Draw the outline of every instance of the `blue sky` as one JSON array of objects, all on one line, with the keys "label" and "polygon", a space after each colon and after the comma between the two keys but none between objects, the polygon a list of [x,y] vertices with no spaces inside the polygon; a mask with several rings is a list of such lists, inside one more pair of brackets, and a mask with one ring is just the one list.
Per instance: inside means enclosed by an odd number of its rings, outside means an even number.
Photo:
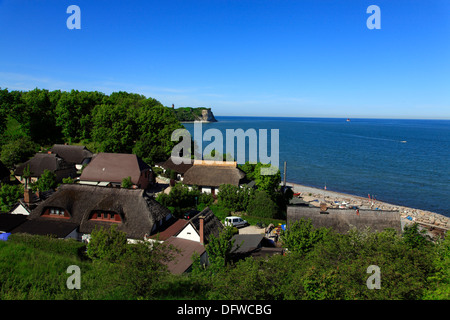
[{"label": "blue sky", "polygon": [[[29,90],[37,87],[52,90],[97,90],[108,94],[114,91],[128,91],[155,98],[168,106],[211,107],[215,115],[417,118],[450,119],[450,1],[424,0],[420,1],[338,0],[329,1],[245,0],[194,0],[124,1],[0,0],[0,87],[12,90]],[[67,7],[74,4],[81,8],[81,30],[70,30],[66,27]],[[375,4],[381,9],[381,30],[369,30],[365,21],[371,16],[366,12],[367,6]]]}]

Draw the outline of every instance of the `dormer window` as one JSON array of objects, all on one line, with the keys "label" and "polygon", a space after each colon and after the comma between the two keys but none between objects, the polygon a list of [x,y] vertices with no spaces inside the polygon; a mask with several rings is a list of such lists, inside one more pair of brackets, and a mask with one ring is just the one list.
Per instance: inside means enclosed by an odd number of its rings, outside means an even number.
[{"label": "dormer window", "polygon": [[90,220],[103,221],[120,223],[122,221],[121,217],[118,213],[110,211],[94,211],[91,213]]},{"label": "dormer window", "polygon": [[50,207],[45,209],[42,215],[43,216],[55,218],[66,218],[66,219],[70,218],[70,216],[66,209],[55,207]]}]

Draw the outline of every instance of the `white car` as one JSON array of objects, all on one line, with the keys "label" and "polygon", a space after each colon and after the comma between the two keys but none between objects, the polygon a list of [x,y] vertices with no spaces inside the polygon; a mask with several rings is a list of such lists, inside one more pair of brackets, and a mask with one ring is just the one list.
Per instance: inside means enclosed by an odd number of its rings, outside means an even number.
[{"label": "white car", "polygon": [[226,226],[243,227],[247,226],[250,224],[245,220],[244,220],[240,217],[235,216],[225,217],[225,224]]}]

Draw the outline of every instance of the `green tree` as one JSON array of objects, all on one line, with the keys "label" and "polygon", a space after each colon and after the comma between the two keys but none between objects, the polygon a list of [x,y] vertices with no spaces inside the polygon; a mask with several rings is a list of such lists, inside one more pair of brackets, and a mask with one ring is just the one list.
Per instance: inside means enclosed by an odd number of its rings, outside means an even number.
[{"label": "green tree", "polygon": [[426,234],[426,230],[419,230],[419,224],[415,223],[411,225],[407,225],[404,227],[403,236],[403,241],[407,244],[413,248],[419,248],[426,245],[430,243],[429,238]]},{"label": "green tree", "polygon": [[125,253],[127,248],[127,236],[125,232],[118,230],[117,224],[116,226],[115,224],[108,228],[101,227],[99,228],[96,227],[92,232],[90,236],[90,240],[87,246],[87,254],[89,258],[94,259],[99,259],[111,262],[115,262],[121,259]]},{"label": "green tree", "polygon": [[45,169],[43,173],[41,175],[36,182],[31,184],[31,189],[35,192],[38,190],[42,192],[44,192],[50,190],[55,189],[57,185],[56,178],[56,174],[52,172],[47,169]]},{"label": "green tree", "polygon": [[167,263],[172,260],[177,249],[164,243],[152,242],[139,242],[134,244],[129,244],[125,253],[122,257],[119,266],[123,272],[122,285],[130,290],[138,298],[154,298],[154,294],[169,275]]},{"label": "green tree", "polygon": [[42,144],[49,143],[53,143],[61,138],[61,132],[60,128],[56,126],[55,110],[57,102],[62,92],[58,91],[49,92],[48,90],[35,88],[37,89],[25,92],[11,92],[14,98],[13,106],[11,115],[18,121],[26,134],[35,142]]},{"label": "green tree", "polygon": [[38,149],[38,145],[32,141],[30,137],[26,136],[25,137],[21,137],[16,140],[9,142],[2,147],[1,152],[1,159],[4,164],[9,168],[14,168],[14,166],[27,161],[30,157],[34,155]]},{"label": "green tree", "polygon": [[128,177],[123,179],[121,185],[122,188],[131,188],[133,185],[133,183],[130,176]]},{"label": "green tree", "polygon": [[84,139],[90,138],[91,125],[90,120],[91,111],[93,110],[95,106],[101,103],[105,95],[96,91],[92,92],[73,90],[70,92],[63,92],[57,103],[55,110],[56,114],[56,123],[61,129],[62,134],[65,140],[68,141]]},{"label": "green tree", "polygon": [[127,105],[112,105],[102,104],[95,107],[92,112],[92,139],[99,144],[99,149],[101,152],[124,153],[131,153],[134,142],[137,138],[135,121],[134,120],[137,116],[135,109]]},{"label": "green tree", "polygon": [[208,257],[210,264],[208,268],[210,271],[215,272],[225,267],[229,263],[230,259],[231,250],[233,247],[235,241],[231,239],[235,232],[235,228],[230,226],[226,226],[220,232],[218,238],[213,235],[209,236],[209,241],[206,246],[206,250],[208,254]]},{"label": "green tree", "polygon": [[296,252],[302,254],[304,254],[312,250],[314,246],[325,238],[329,234],[331,230],[326,228],[320,228],[318,229],[314,228],[310,219],[306,220],[302,218],[290,225],[286,231],[282,231],[280,238],[282,245],[286,248],[291,252]]},{"label": "green tree", "polygon": [[0,188],[0,211],[3,212],[9,212],[23,194],[23,187],[20,185],[13,185],[3,184]]},{"label": "green tree", "polygon": [[276,218],[278,215],[278,208],[276,204],[267,192],[263,190],[257,190],[253,198],[249,200],[247,208],[247,213],[252,216],[267,218]]},{"label": "green tree", "polygon": [[183,129],[183,127],[170,109],[159,104],[153,100],[148,99],[142,102],[142,105],[139,109],[138,116],[136,120],[136,124],[138,129],[138,138],[132,152],[148,163],[153,164],[161,161],[165,161],[170,155],[174,146],[179,142],[171,140],[172,133],[177,129]]},{"label": "green tree", "polygon": [[[271,164],[266,164],[258,163],[255,167],[253,174],[254,180],[258,190],[262,190],[266,192],[273,198],[275,192],[279,190],[280,185],[281,181],[281,175],[278,169],[272,174],[265,174],[264,170],[268,170],[271,168]],[[270,171],[274,170],[272,168]]]}]

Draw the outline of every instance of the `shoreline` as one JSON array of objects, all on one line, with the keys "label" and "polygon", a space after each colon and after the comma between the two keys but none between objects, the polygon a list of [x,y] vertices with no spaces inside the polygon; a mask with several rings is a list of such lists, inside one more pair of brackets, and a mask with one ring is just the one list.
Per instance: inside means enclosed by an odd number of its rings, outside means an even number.
[{"label": "shoreline", "polygon": [[405,206],[388,203],[381,201],[355,195],[334,191],[317,188],[286,181],[286,186],[291,186],[295,194],[300,193],[299,197],[304,201],[311,204],[318,204],[321,202],[325,202],[331,205],[335,206],[343,202],[351,206],[357,206],[363,209],[375,209],[391,211],[399,211],[401,218],[411,222],[416,222],[428,226],[450,230],[450,217],[437,213],[425,210],[407,207]]}]

